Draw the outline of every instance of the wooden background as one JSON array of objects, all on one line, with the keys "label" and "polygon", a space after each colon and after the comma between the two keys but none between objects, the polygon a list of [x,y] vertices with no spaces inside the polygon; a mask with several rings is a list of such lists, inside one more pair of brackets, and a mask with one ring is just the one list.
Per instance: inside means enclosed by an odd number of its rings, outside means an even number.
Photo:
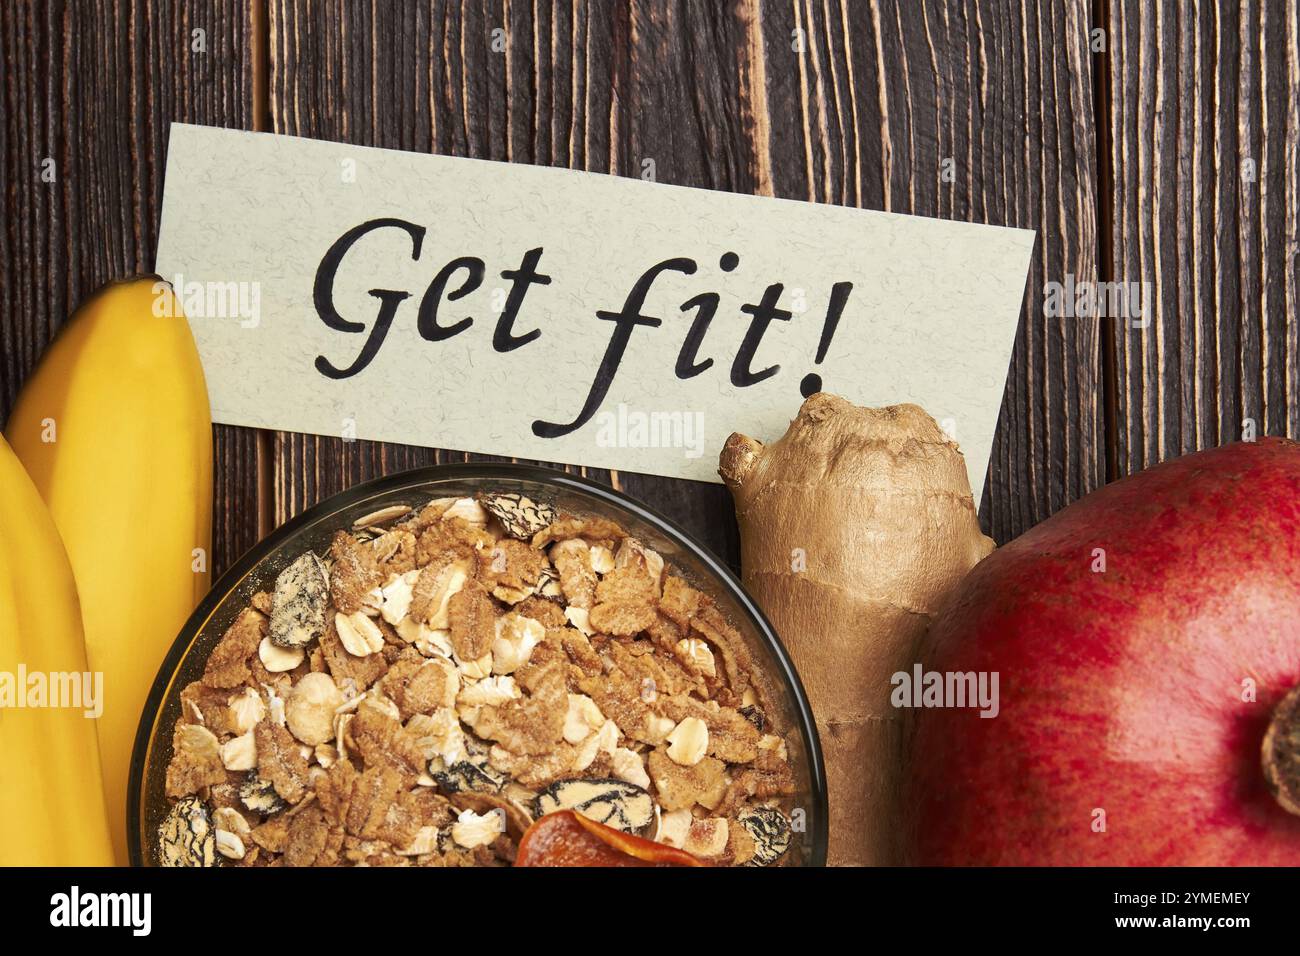
[{"label": "wooden background", "polygon": [[[1248,418],[1260,433],[1300,434],[1297,334],[1297,204],[1300,200],[1300,37],[1295,0],[1091,2],[1080,0],[754,0],[544,0],[91,2],[8,0],[0,12],[4,80],[0,145],[4,187],[0,256],[0,420],[48,342],[81,299],[107,280],[152,269],[169,122],[180,121],[289,133],[361,144],[637,175],[650,157],[662,182],[1033,228],[1039,235],[981,512],[987,529],[1003,542],[1105,481],[1185,451],[1237,438]],[[217,426],[214,570],[219,572],[272,526],[327,495],[377,473],[466,456],[454,452]],[[623,473],[592,472],[673,515],[734,564],[737,546],[729,501],[723,488]],[[1148,325],[1044,316],[1043,284],[1074,279],[1148,281],[1154,291]],[[492,52],[492,30],[504,29],[505,51]],[[44,160],[54,159],[55,182],[41,181]]]}]

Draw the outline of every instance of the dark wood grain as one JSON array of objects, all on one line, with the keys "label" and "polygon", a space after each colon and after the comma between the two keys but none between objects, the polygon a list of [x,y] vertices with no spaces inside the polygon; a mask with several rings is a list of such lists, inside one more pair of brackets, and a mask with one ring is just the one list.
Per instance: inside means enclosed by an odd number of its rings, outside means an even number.
[{"label": "dark wood grain", "polygon": [[1300,199],[1300,29],[1294,1],[1190,4],[1113,4],[1110,13],[1111,160],[1115,179],[1112,271],[1116,280],[1152,283],[1153,306],[1145,329],[1116,324],[1116,468],[1121,476],[1180,453],[1240,439],[1251,424],[1256,434],[1300,434],[1300,396],[1297,366],[1297,290],[1300,286],[1298,210]]},{"label": "dark wood grain", "polygon": [[[183,4],[20,2],[0,7],[0,53],[5,64],[0,149],[4,172],[3,223],[0,234],[0,419],[7,417],[20,388],[47,344],[81,301],[106,281],[152,271],[169,125],[173,120],[246,127],[251,122],[251,63],[247,54],[249,29],[246,3],[232,1]],[[246,430],[218,426],[215,431],[215,512],[212,568],[218,572],[257,538],[256,509],[247,505],[257,500],[255,434]],[[55,182],[43,182],[40,175],[45,158],[54,160]],[[195,29],[204,29],[205,53],[192,49]]]},{"label": "dark wood grain", "polygon": [[[983,524],[1001,543],[1104,481],[1098,328],[1096,321],[1047,319],[1043,314],[1043,284],[1069,273],[1088,280],[1096,278],[1095,163],[1087,3],[864,3],[796,1],[761,5],[769,126],[764,132],[763,162],[777,196],[1037,229],[1038,235],[982,507]],[[807,53],[791,50],[801,37]]]}]

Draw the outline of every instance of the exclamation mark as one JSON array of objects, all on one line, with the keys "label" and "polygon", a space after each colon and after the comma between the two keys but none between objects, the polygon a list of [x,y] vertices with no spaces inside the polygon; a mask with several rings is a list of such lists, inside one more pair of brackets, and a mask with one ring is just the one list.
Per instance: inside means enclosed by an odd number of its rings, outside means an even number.
[{"label": "exclamation mark", "polygon": [[[845,304],[853,286],[851,282],[838,282],[833,285],[828,309],[814,363],[819,364],[824,360],[837,327]],[[822,390],[822,380],[819,374],[812,372],[802,378],[800,385],[801,394],[806,398]]]}]

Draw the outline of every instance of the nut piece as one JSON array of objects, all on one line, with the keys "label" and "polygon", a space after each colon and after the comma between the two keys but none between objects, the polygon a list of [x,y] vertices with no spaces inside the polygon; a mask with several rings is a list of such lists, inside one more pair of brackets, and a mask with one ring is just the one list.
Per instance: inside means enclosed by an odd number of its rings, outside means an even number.
[{"label": "nut piece", "polygon": [[694,717],[687,717],[679,723],[667,737],[668,744],[667,753],[670,759],[681,766],[695,766],[708,752],[709,737],[707,725],[701,719]]},{"label": "nut piece", "polygon": [[572,744],[579,744],[603,725],[605,718],[599,708],[589,696],[577,694],[568,694],[568,705],[563,734],[565,740]]},{"label": "nut piece", "polygon": [[335,617],[335,625],[340,641],[347,652],[356,657],[365,657],[382,650],[384,643],[383,635],[376,624],[361,610],[348,615],[337,613]]},{"label": "nut piece", "polygon": [[159,829],[159,860],[163,867],[207,867],[215,864],[215,838],[207,808],[197,797],[187,797],[175,803]]},{"label": "nut piece", "polygon": [[567,606],[564,611],[566,619],[576,628],[589,638],[594,635],[595,631],[591,626],[589,622],[589,610],[573,606]]},{"label": "nut piece", "polygon": [[226,742],[220,749],[221,760],[226,769],[233,771],[242,771],[251,770],[256,767],[257,753],[253,730],[249,731]]},{"label": "nut piece", "polygon": [[419,572],[414,570],[402,575],[395,575],[381,590],[382,599],[381,616],[390,625],[397,626],[405,619],[409,611],[413,596],[413,584],[418,578]]},{"label": "nut piece", "polygon": [[324,565],[314,552],[308,551],[279,573],[277,577],[272,597],[269,631],[270,639],[277,645],[284,648],[302,648],[320,635],[324,627],[326,605],[328,598],[328,577]]},{"label": "nut piece", "polygon": [[327,742],[334,737],[334,713],[344,702],[343,695],[331,677],[326,673],[314,672],[304,676],[292,689],[286,699],[285,710],[288,729],[301,742],[313,747]]},{"label": "nut piece", "polygon": [[251,829],[247,821],[241,813],[233,807],[221,807],[212,812],[213,824],[219,830],[223,829],[246,839],[251,835]]},{"label": "nut piece", "polygon": [[285,648],[273,643],[269,636],[262,639],[258,649],[259,659],[268,672],[277,673],[293,670],[305,660],[305,651],[300,647]]},{"label": "nut piece", "polygon": [[589,561],[592,570],[599,574],[606,574],[614,570],[616,565],[614,552],[604,546],[592,545],[589,551]]},{"label": "nut piece", "polygon": [[494,495],[480,495],[479,500],[487,511],[497,518],[508,536],[521,540],[531,540],[534,534],[544,530],[555,520],[555,509],[548,503],[540,502],[516,493],[503,493]]},{"label": "nut piece", "polygon": [[716,677],[716,664],[712,650],[705,641],[695,638],[679,640],[674,647],[674,652],[677,657],[686,667],[709,677]]},{"label": "nut piece", "polygon": [[241,735],[253,729],[259,721],[266,716],[267,711],[266,706],[260,694],[252,688],[245,688],[243,693],[231,700],[229,704],[229,721],[234,734]]},{"label": "nut piece", "polygon": [[441,707],[433,714],[413,717],[409,727],[417,732],[422,754],[427,754],[432,768],[452,767],[467,758],[466,738],[455,711],[449,707]]},{"label": "nut piece", "polygon": [[556,781],[540,793],[535,801],[536,817],[559,810],[571,809],[591,819],[626,832],[640,831],[654,822],[655,804],[649,793],[642,788],[621,780],[593,778]]},{"label": "nut piece", "polygon": [[640,756],[633,750],[626,748],[615,748],[611,754],[611,763],[614,776],[619,779],[648,790],[650,783],[650,779]]},{"label": "nut piece", "polygon": [[[648,713],[637,737],[647,743],[658,744],[665,742],[668,736],[676,726],[672,719],[652,713]],[[652,693],[648,697],[643,687],[642,699],[649,703],[655,699]]]},{"label": "nut piece", "polygon": [[448,520],[454,518],[458,518],[473,526],[481,528],[486,527],[488,515],[481,504],[472,498],[458,498],[442,513],[441,520]]},{"label": "nut piece", "polygon": [[178,729],[176,741],[178,747],[197,760],[209,760],[218,754],[220,747],[219,741],[215,734],[202,725],[196,724],[187,724]]},{"label": "nut piece", "polygon": [[472,810],[466,809],[459,814],[457,821],[451,828],[451,835],[454,842],[467,849],[472,849],[492,843],[506,831],[505,812],[499,809],[494,809],[482,815],[476,813]]},{"label": "nut piece", "polygon": [[377,510],[359,518],[353,523],[353,530],[361,530],[376,525],[386,524],[409,513],[411,508],[405,505],[392,505]]},{"label": "nut piece", "polygon": [[450,631],[434,629],[425,624],[419,623],[408,615],[394,627],[401,639],[417,648],[423,656],[451,658],[453,651],[450,641]]},{"label": "nut piece", "polygon": [[661,813],[659,818],[655,841],[680,849],[684,846],[691,824],[694,819],[692,812],[688,809],[679,809]]},{"label": "nut piece", "polygon": [[715,817],[695,820],[690,823],[682,849],[697,856],[704,858],[717,857],[725,851],[728,843],[728,821],[724,818]]},{"label": "nut piece", "polygon": [[501,675],[511,674],[528,662],[534,648],[545,639],[545,627],[538,621],[513,612],[495,620],[496,637],[491,646],[492,662],[492,672]]},{"label": "nut piece", "polygon": [[791,843],[791,827],[789,822],[781,812],[773,808],[759,806],[740,813],[736,821],[753,837],[755,848],[754,856],[747,865],[758,866],[769,866],[785,853]]},{"label": "nut piece", "polygon": [[413,841],[405,847],[394,851],[399,856],[421,856],[436,852],[438,845],[438,837],[439,831],[436,826],[427,825],[421,827]]},{"label": "nut piece", "polygon": [[215,849],[225,858],[236,860],[242,860],[246,852],[244,842],[238,835],[224,829],[216,829],[215,834]]}]

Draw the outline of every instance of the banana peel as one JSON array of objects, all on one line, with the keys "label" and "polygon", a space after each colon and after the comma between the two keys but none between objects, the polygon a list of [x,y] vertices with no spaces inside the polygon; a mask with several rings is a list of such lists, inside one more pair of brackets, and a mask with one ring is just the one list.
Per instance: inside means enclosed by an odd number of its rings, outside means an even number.
[{"label": "banana peel", "polygon": [[208,587],[212,505],[212,435],[206,384],[189,325],[169,285],[153,276],[108,285],[80,306],[23,387],[5,433],[49,509],[70,558],[81,603],[89,667],[104,674],[104,709],[97,730],[115,858],[124,866],[128,861],[125,823],[127,783],[136,728],[155,673],[176,635]]},{"label": "banana peel", "polygon": [[0,679],[9,682],[8,694],[0,690],[4,705],[0,712],[0,866],[111,866],[114,860],[103,796],[95,723],[85,715],[89,701],[82,699],[73,706],[61,706],[48,686],[40,707],[28,700],[29,680],[18,680],[18,674],[78,677],[88,672],[81,617],[72,569],[55,525],[31,480],[8,445],[0,437]]}]

